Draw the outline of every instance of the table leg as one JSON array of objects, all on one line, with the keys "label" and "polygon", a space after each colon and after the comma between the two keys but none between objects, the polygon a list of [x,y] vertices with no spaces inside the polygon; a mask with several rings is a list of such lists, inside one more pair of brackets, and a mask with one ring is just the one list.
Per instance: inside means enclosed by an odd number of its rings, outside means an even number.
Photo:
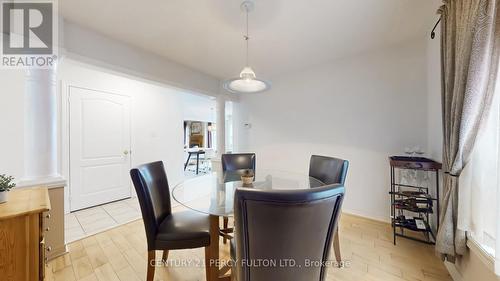
[{"label": "table leg", "polygon": [[201,154],[197,153],[197,157],[196,168],[196,175],[198,175],[199,171],[199,155]]},{"label": "table leg", "polygon": [[188,165],[191,155],[191,153],[188,153],[188,157],[185,163],[184,167],[184,171],[185,171]]},{"label": "table leg", "polygon": [[334,237],[333,246],[336,259],[339,268],[342,267],[342,261],[340,249],[340,245],[338,229],[335,232]]},{"label": "table leg", "polygon": [[218,260],[219,260],[219,216],[210,215],[210,243],[209,252],[210,256],[209,261],[209,273],[207,274],[208,280],[206,281],[214,281],[218,280],[219,274]]},{"label": "table leg", "polygon": [[209,257],[205,258],[209,261],[207,265],[209,268],[207,274],[207,281],[230,281],[231,277],[230,275],[225,275],[221,276],[221,272],[219,268],[219,238],[220,238],[219,234],[220,230],[219,223],[219,216],[210,215],[210,239],[211,237],[210,245],[206,253]]}]

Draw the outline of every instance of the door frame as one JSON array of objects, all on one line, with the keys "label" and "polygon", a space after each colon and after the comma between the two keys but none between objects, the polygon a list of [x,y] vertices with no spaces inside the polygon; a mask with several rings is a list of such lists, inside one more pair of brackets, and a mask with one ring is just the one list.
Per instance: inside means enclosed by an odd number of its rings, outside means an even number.
[{"label": "door frame", "polygon": [[[126,94],[119,94],[106,90],[101,90],[96,87],[91,86],[84,83],[64,80],[60,80],[60,107],[59,111],[61,114],[58,121],[61,129],[61,136],[58,141],[59,143],[61,159],[59,159],[61,164],[60,165],[61,172],[63,176],[67,181],[67,185],[64,191],[64,213],[68,215],[71,211],[71,184],[70,171],[71,167],[70,162],[71,157],[70,152],[70,144],[71,140],[70,135],[70,88],[77,88],[97,92],[98,92],[130,98],[130,152],[129,154],[131,167],[133,164],[133,154],[134,150],[133,143],[133,111],[134,113],[133,104],[133,96]],[[132,198],[136,197],[133,185],[130,183],[130,193]]]}]

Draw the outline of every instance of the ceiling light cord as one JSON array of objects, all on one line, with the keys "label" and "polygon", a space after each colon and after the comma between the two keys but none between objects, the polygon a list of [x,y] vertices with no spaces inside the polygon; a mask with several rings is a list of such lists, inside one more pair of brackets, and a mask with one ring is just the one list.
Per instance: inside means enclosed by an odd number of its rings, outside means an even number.
[{"label": "ceiling light cord", "polygon": [[244,37],[244,38],[246,42],[246,66],[249,66],[249,38],[250,40],[249,33],[249,11],[247,6],[245,10],[246,12],[246,34]]},{"label": "ceiling light cord", "polygon": [[258,93],[263,92],[269,90],[271,86],[269,82],[258,78],[253,70],[250,66],[249,61],[249,42],[250,38],[249,31],[249,14],[254,8],[254,4],[252,0],[244,0],[240,7],[241,11],[246,13],[246,28],[243,37],[245,41],[246,49],[246,64],[243,68],[239,74],[239,76],[231,79],[225,80],[222,86],[226,91],[237,94]]}]

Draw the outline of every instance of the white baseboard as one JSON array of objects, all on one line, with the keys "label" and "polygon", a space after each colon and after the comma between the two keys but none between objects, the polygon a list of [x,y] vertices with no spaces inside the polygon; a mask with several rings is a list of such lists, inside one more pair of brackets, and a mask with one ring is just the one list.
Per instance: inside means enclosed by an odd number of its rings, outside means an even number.
[{"label": "white baseboard", "polygon": [[491,255],[485,250],[483,248],[472,236],[468,235],[467,236],[467,246],[469,250],[475,254],[488,270],[494,272],[494,268],[495,258]]},{"label": "white baseboard", "polygon": [[61,246],[51,250],[50,254],[47,255],[47,261],[49,261],[53,260],[58,257],[66,254],[69,252],[66,244],[65,244]]},{"label": "white baseboard", "polygon": [[454,281],[462,281],[462,277],[460,273],[458,271],[455,265],[455,264],[445,261],[444,264],[449,273]]},{"label": "white baseboard", "polygon": [[342,213],[350,214],[356,216],[363,217],[369,219],[386,223],[391,223],[391,221],[389,217],[382,216],[370,214],[368,214],[362,211],[360,211],[342,208]]}]

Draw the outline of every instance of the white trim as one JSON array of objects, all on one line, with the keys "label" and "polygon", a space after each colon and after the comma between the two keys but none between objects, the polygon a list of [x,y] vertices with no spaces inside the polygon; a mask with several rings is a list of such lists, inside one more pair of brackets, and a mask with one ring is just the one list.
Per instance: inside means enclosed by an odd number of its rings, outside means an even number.
[{"label": "white trim", "polygon": [[[490,255],[487,251],[485,251],[479,243],[468,234],[467,245],[468,249],[471,250],[469,254],[473,254],[478,257],[478,260],[485,265],[486,268],[492,272],[494,272],[494,257]],[[444,264],[449,273],[454,281],[462,281],[463,279],[455,264],[445,261]]]},{"label": "white trim", "polygon": [[470,250],[472,252],[478,256],[480,261],[492,272],[494,272],[494,268],[495,258],[489,254],[486,250],[483,249],[479,242],[478,242],[470,236],[468,234],[467,241],[467,246]]},{"label": "white trim", "polygon": [[391,223],[390,217],[387,217],[378,215],[374,215],[370,214],[370,215],[367,214],[363,211],[354,210],[350,209],[344,209],[343,208],[342,213],[344,213],[369,219],[385,223]]},{"label": "white trim", "polygon": [[56,259],[56,258],[64,255],[68,253],[69,253],[66,243],[65,244],[56,248],[52,248],[50,257],[47,257],[47,260],[50,261]]},{"label": "white trim", "polygon": [[68,184],[65,178],[59,176],[57,177],[52,177],[41,179],[20,181],[15,187],[22,188],[41,186],[47,187],[48,189],[64,187]]},{"label": "white trim", "polygon": [[[69,125],[69,84],[64,81],[65,80],[60,80],[60,106],[61,112],[60,116],[61,132],[60,138],[61,144],[60,156],[61,166],[61,173],[70,183],[69,170],[69,161],[70,157],[69,152],[69,134],[70,130]],[[65,189],[64,194],[64,214],[70,214],[70,189],[68,183],[68,188]],[[58,79],[62,79],[59,76]]]},{"label": "white trim", "polygon": [[450,275],[454,281],[462,281],[463,279],[461,274],[460,273],[457,269],[455,265],[455,264],[445,261],[444,260],[444,265],[448,271]]}]

